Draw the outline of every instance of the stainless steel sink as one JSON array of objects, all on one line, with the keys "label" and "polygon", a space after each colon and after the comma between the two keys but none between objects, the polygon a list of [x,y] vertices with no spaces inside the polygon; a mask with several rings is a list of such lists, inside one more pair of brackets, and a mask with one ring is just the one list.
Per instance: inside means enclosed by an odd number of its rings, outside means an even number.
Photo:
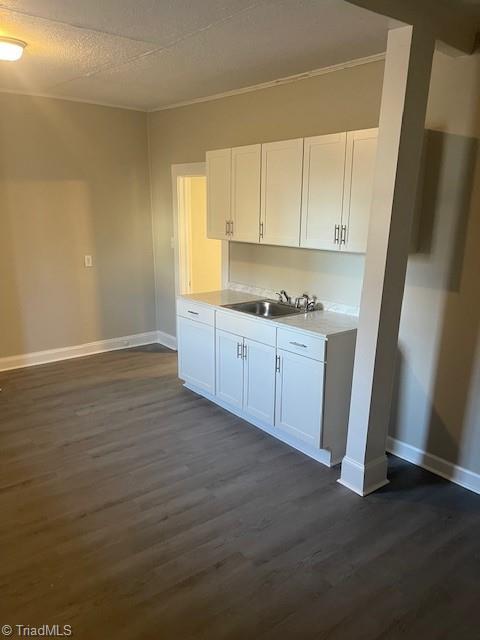
[{"label": "stainless steel sink", "polygon": [[270,318],[281,317],[300,313],[304,312],[290,305],[266,299],[264,300],[260,300],[224,305],[224,307],[241,312],[260,317]]}]

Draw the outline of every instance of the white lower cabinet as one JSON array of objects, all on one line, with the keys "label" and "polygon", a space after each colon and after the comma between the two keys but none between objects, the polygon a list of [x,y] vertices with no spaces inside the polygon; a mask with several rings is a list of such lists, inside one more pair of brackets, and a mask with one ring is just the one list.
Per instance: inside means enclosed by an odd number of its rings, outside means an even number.
[{"label": "white lower cabinet", "polygon": [[244,365],[244,411],[250,416],[270,425],[274,425],[275,391],[275,348],[252,340],[244,339],[245,356]]},{"label": "white lower cabinet", "polygon": [[215,390],[215,335],[213,326],[178,316],[177,321],[177,340],[179,377],[189,383],[205,391],[213,394]]},{"label": "white lower cabinet", "polygon": [[228,312],[180,298],[177,306],[179,375],[192,390],[205,396],[317,460],[330,466],[339,462],[345,452],[356,335],[355,329],[331,335],[327,337],[247,317],[243,314]]},{"label": "white lower cabinet", "polygon": [[325,363],[318,361],[280,349],[277,350],[276,410],[275,426],[298,439],[303,441],[314,447],[318,448],[322,446],[322,418]]},{"label": "white lower cabinet", "polygon": [[274,422],[275,390],[275,348],[222,330],[216,329],[216,396],[222,401],[238,409],[242,409],[248,415],[272,426]]},{"label": "white lower cabinet", "polygon": [[243,382],[244,372],[243,349],[243,338],[239,336],[217,329],[216,334],[216,394],[219,399],[231,405],[240,409],[243,407]]}]

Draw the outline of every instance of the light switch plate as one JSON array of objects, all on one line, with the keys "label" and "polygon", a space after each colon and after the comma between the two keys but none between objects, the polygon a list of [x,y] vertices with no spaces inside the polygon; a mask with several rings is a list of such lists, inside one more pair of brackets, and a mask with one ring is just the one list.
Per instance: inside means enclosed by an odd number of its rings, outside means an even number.
[{"label": "light switch plate", "polygon": [[92,255],[85,255],[84,258],[84,266],[88,268],[93,267],[93,259]]}]

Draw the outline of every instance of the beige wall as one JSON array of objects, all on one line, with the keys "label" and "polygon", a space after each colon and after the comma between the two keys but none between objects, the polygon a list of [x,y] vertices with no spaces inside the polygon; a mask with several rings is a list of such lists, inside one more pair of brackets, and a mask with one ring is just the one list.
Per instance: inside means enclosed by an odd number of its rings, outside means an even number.
[{"label": "beige wall", "polygon": [[190,190],[190,225],[191,257],[191,293],[197,293],[221,289],[221,241],[208,239],[206,235],[206,177],[192,177],[185,179],[189,182]]},{"label": "beige wall", "polygon": [[[56,348],[153,330],[155,326],[153,268],[148,172],[146,114],[136,112],[50,99],[0,94],[0,357]],[[94,268],[87,269],[83,267],[84,254],[93,254]]]},{"label": "beige wall", "polygon": [[452,58],[437,53],[434,62],[426,125],[432,130],[427,136],[425,171],[420,229],[420,250],[409,262],[400,334],[397,393],[391,421],[391,434],[413,446],[480,473],[480,158],[480,56]]},{"label": "beige wall", "polygon": [[[172,232],[171,164],[205,161],[205,150],[354,129],[373,127],[378,123],[383,67],[382,61],[353,68],[255,92],[150,114],[149,118],[154,226],[154,241],[156,253],[157,285],[162,294],[158,302],[158,321],[160,330],[175,334],[173,252],[170,242]],[[250,247],[246,245],[232,246],[231,278],[240,281],[255,276],[258,285],[267,288],[279,286],[279,279],[268,265],[295,262],[295,273],[286,274],[292,290],[303,290],[305,283],[312,283],[311,292],[326,297],[323,285],[340,300],[355,303],[359,299],[363,269],[363,260],[357,256],[326,254],[318,252],[296,252],[278,247]]]}]

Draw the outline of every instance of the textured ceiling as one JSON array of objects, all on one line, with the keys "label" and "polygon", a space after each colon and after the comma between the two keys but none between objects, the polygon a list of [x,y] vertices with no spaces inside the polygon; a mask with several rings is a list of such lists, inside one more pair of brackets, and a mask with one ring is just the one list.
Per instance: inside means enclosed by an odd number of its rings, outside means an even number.
[{"label": "textured ceiling", "polygon": [[228,91],[382,52],[385,48],[388,19],[338,0],[44,0],[0,0],[0,34],[25,40],[28,44],[23,59],[16,63],[0,62],[0,90],[49,95],[148,110]]}]

